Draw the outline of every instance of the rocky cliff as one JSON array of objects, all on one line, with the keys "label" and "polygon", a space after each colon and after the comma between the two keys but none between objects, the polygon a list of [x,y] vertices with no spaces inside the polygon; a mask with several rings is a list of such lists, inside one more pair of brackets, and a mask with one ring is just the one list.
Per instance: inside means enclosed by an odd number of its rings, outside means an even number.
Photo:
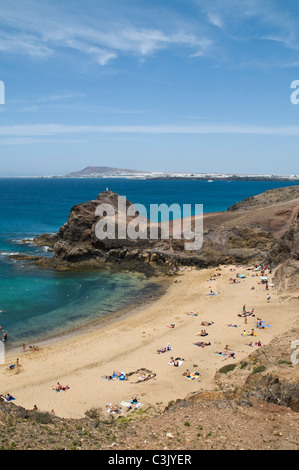
[{"label": "rocky cliff", "polygon": [[[175,227],[170,224],[170,237],[166,239],[161,238],[162,223],[158,224],[158,239],[151,239],[148,228],[145,238],[133,240],[131,238],[121,239],[117,236],[120,221],[118,211],[118,195],[111,191],[103,192],[96,199],[73,206],[68,219],[55,236],[42,236],[35,239],[36,243],[53,246],[54,255],[52,259],[40,261],[40,263],[51,263],[54,267],[103,266],[110,263],[129,268],[136,269],[141,265],[149,267],[167,267],[180,264],[200,267],[215,266],[221,264],[233,264],[262,263],[269,264],[273,267],[290,261],[295,262],[299,260],[299,235],[298,224],[299,202],[299,186],[274,189],[236,204],[224,212],[203,214],[203,243],[201,249],[190,251],[185,249],[186,238],[182,233],[175,238]],[[110,204],[115,211],[116,235],[114,239],[99,239],[96,234],[97,223],[104,218],[96,215],[96,211],[100,204]],[[195,216],[191,219],[193,232],[199,216]],[[134,219],[135,215],[126,219],[127,226]],[[127,208],[132,204],[126,200]]]}]

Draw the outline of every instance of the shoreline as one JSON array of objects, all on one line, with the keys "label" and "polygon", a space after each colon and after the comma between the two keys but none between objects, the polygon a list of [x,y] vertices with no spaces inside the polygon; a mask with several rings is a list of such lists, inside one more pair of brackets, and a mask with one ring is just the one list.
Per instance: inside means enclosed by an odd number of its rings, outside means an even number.
[{"label": "shoreline", "polygon": [[[285,295],[280,295],[271,287],[271,301],[267,302],[265,286],[258,284],[260,274],[256,277],[250,267],[236,267],[231,265],[199,270],[185,268],[162,296],[148,305],[139,306],[133,315],[129,313],[106,324],[67,338],[62,338],[36,351],[27,351],[18,355],[21,366],[13,371],[8,370],[8,361],[0,367],[1,387],[0,393],[11,393],[16,399],[15,404],[31,410],[35,403],[40,411],[54,411],[57,416],[68,418],[80,418],[85,416],[86,411],[95,408],[106,412],[106,403],[118,404],[122,401],[128,401],[137,393],[144,408],[161,404],[164,408],[171,400],[182,399],[191,393],[215,389],[214,375],[221,366],[242,361],[256,349],[247,345],[251,341],[261,341],[262,345],[267,344],[275,337],[290,329],[295,320],[296,308]],[[138,383],[138,373],[131,375],[127,381],[103,380],[103,376],[119,371],[130,374],[144,368],[156,375],[148,381]],[[263,330],[256,330],[257,336],[242,337],[242,330],[253,330],[256,318],[263,318],[270,327]],[[249,316],[246,325],[240,316],[244,302],[249,309],[255,307],[255,316]],[[194,380],[187,380],[182,373],[187,369],[200,372],[200,376]],[[180,368],[168,364],[170,356],[185,358]],[[223,352],[227,344],[235,353],[235,357],[221,356],[216,352]],[[53,390],[57,382],[70,386],[69,390],[58,393]],[[239,279],[236,285],[229,281],[238,272],[246,274],[246,279]],[[158,348],[171,344],[173,350],[162,354],[157,353]],[[193,344],[202,340],[212,343],[204,349]],[[207,330],[209,337],[203,338],[196,335],[203,328]],[[218,296],[209,296],[210,289],[220,292]],[[201,321],[213,322],[211,326],[203,327]],[[193,311],[199,312],[197,317],[189,314]],[[174,329],[167,327],[175,323]],[[234,322],[237,327],[229,328]]]},{"label": "shoreline", "polygon": [[[47,338],[41,338],[30,343],[38,343],[39,347],[41,348],[54,343],[62,341],[71,337],[75,337],[82,334],[85,334],[96,329],[99,330],[103,327],[109,326],[118,321],[124,319],[128,316],[135,315],[142,309],[147,307],[165,294],[171,282],[171,277],[167,278],[167,276],[153,276],[148,278],[149,283],[159,285],[159,288],[158,292],[152,292],[147,294],[136,300],[136,301],[103,316],[95,320],[90,321],[83,325],[79,325],[69,330],[55,333]],[[22,353],[22,345],[14,346],[5,350],[5,356],[9,359],[17,355]]]}]

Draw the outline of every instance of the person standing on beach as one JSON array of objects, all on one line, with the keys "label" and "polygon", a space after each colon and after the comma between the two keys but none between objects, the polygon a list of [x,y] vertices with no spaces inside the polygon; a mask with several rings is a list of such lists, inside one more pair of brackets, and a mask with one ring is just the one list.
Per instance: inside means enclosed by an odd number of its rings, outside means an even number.
[{"label": "person standing on beach", "polygon": [[7,341],[7,333],[5,330],[2,338],[2,341],[5,342]]}]

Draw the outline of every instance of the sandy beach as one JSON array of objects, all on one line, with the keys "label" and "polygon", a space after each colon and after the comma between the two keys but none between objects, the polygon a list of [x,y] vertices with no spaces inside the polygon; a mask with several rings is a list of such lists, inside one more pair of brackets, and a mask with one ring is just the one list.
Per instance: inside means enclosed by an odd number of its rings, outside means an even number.
[{"label": "sandy beach", "polygon": [[[31,410],[36,405],[40,411],[54,411],[57,416],[68,418],[81,418],[92,408],[100,408],[105,412],[107,403],[118,404],[129,401],[136,393],[143,407],[160,403],[165,406],[172,400],[185,397],[191,392],[215,389],[213,380],[216,370],[228,364],[244,360],[255,348],[248,343],[260,341],[262,346],[267,344],[276,336],[290,329],[295,320],[295,306],[284,297],[278,295],[272,284],[273,274],[268,275],[270,287],[268,291],[261,282],[259,273],[251,267],[222,266],[217,269],[192,270],[188,268],[181,270],[164,295],[152,303],[114,322],[42,345],[38,351],[29,350],[28,344],[24,353],[21,347],[18,353],[6,355],[5,364],[0,365],[0,394],[10,393],[15,398],[14,403]],[[146,381],[139,381],[140,373],[130,375],[127,380],[108,380],[102,377],[112,375],[114,370],[129,374],[143,368],[152,372],[154,376]],[[185,359],[179,367],[168,364],[171,356]],[[262,319],[269,328],[258,329],[255,325],[257,318]],[[53,390],[58,382],[64,386],[69,385],[69,390],[57,392]],[[200,373],[191,380],[182,375],[187,370]],[[245,318],[240,316],[244,305],[247,311],[254,309],[254,313]],[[157,353],[158,349],[170,343],[172,351]],[[230,280],[238,274],[247,276],[234,283]],[[236,356],[223,355],[226,345]],[[19,357],[20,366],[9,370],[9,365],[15,363]],[[243,331],[250,332],[254,329],[255,336],[242,336]],[[203,347],[192,344],[201,341],[211,344]],[[203,337],[196,334],[204,330],[209,334]],[[213,324],[203,327],[203,321]],[[219,295],[209,296],[211,290]],[[271,298],[267,300],[268,292]]]}]

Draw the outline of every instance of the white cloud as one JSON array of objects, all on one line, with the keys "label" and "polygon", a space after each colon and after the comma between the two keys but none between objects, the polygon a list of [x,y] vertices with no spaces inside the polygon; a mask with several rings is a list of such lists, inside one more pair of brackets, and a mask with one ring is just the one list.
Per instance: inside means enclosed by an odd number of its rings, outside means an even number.
[{"label": "white cloud", "polygon": [[103,126],[81,125],[49,124],[31,124],[27,125],[22,125],[0,126],[0,135],[8,137],[17,136],[37,137],[40,136],[54,136],[74,134],[95,134],[115,133],[128,134],[242,134],[261,135],[284,136],[299,136],[299,126],[263,126],[247,124],[242,125],[238,124],[214,124],[180,125],[120,125]]},{"label": "white cloud", "polygon": [[224,24],[223,20],[219,14],[218,13],[208,12],[208,14],[207,14],[209,22],[214,26],[218,27],[218,28],[222,29],[224,28]]},{"label": "white cloud", "polygon": [[92,58],[97,63],[103,66],[122,54],[135,56],[142,59],[152,55],[162,50],[181,47],[189,49],[199,56],[206,52],[213,41],[195,25],[191,28],[191,23],[174,22],[169,18],[161,19],[158,12],[155,18],[144,19],[140,22],[138,10],[135,10],[133,15],[123,13],[121,17],[115,17],[117,7],[111,10],[111,19],[107,19],[107,11],[98,10],[94,3],[94,9],[81,11],[76,4],[69,15],[60,4],[53,5],[43,2],[42,8],[40,2],[19,0],[18,8],[12,7],[10,2],[3,0],[1,7],[0,22],[3,26],[2,40],[0,50],[10,52],[27,54],[38,57],[45,57],[66,49],[74,49]]},{"label": "white cloud", "polygon": [[5,52],[16,54],[23,54],[31,56],[36,58],[47,57],[53,54],[54,50],[46,44],[41,40],[37,38],[32,35],[21,33],[9,33],[0,31],[0,51]]},{"label": "white cloud", "polygon": [[[160,51],[183,51],[187,57],[195,58],[208,57],[220,61],[225,60],[233,64],[238,61],[235,52],[235,44],[238,40],[244,59],[254,64],[253,57],[249,52],[250,41],[260,41],[262,53],[263,41],[276,42],[280,62],[291,63],[296,62],[296,57],[281,57],[280,44],[289,54],[296,53],[299,46],[299,34],[297,21],[288,9],[275,0],[209,0],[193,0],[192,9],[187,7],[184,11],[161,4],[158,8],[153,8],[146,2],[134,2],[129,5],[125,2],[114,0],[110,2],[89,2],[89,8],[84,7],[80,1],[53,2],[32,0],[18,0],[18,9],[8,0],[1,0],[0,23],[0,51],[28,55],[35,58],[50,58],[76,52],[80,53],[80,60],[84,57],[103,67],[122,57],[134,57],[143,61],[150,57],[156,56]],[[274,65],[279,61],[271,57]],[[268,60],[266,53],[264,59]]]}]

